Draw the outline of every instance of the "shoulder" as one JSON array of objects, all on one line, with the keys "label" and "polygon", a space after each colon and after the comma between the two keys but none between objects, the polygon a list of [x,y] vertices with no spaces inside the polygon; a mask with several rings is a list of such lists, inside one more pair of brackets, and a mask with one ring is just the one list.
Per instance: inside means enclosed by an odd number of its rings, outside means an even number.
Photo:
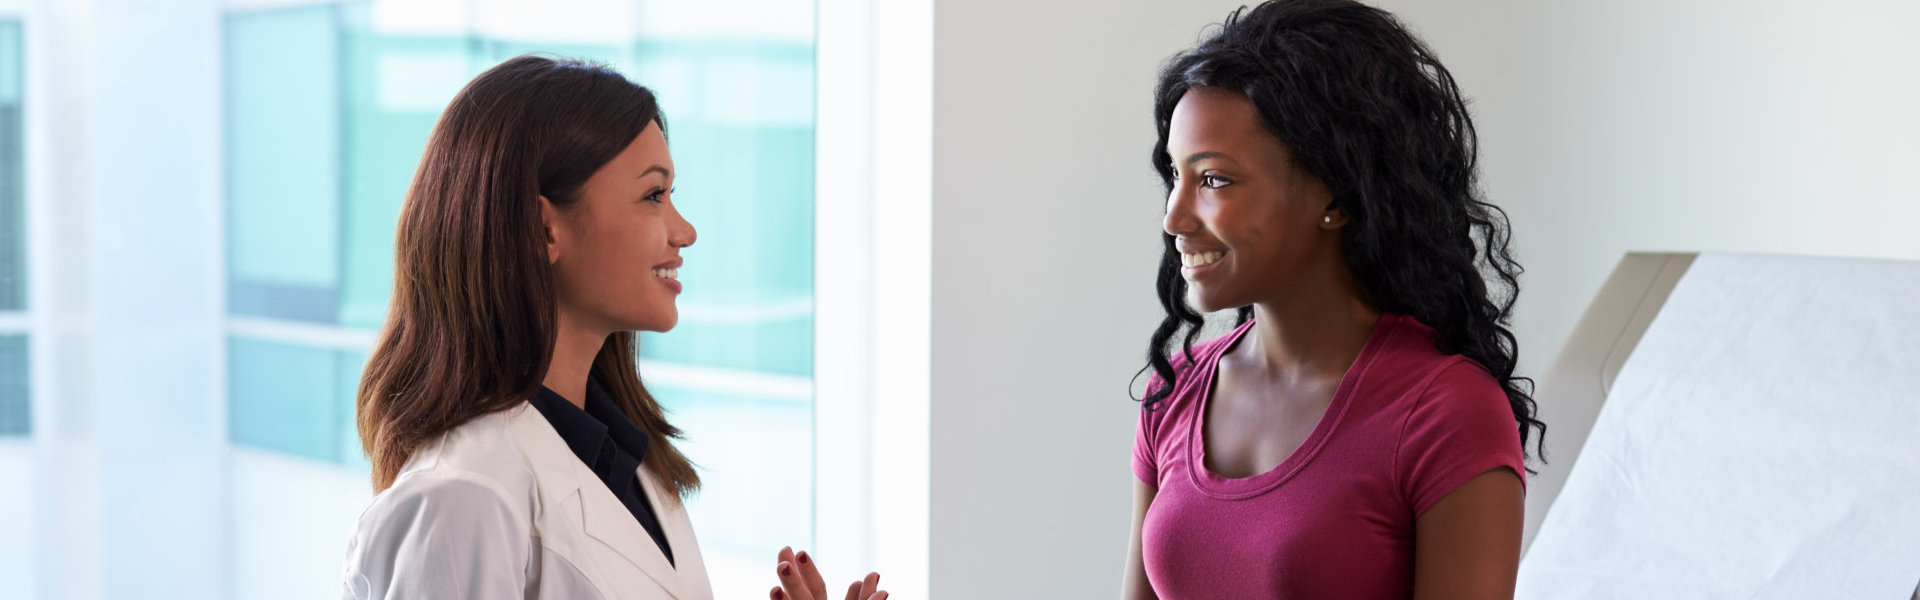
[{"label": "shoulder", "polygon": [[1251,321],[1228,333],[1195,345],[1189,350],[1174,349],[1168,356],[1174,375],[1174,382],[1168,383],[1155,373],[1149,378],[1148,391],[1171,386],[1169,395],[1150,406],[1143,406],[1139,417],[1137,442],[1150,444],[1171,434],[1185,419],[1181,417],[1195,408],[1198,396],[1205,392],[1210,380],[1210,366],[1216,362],[1220,354],[1251,326]]},{"label": "shoulder", "polygon": [[535,537],[532,521],[524,503],[492,481],[476,474],[445,469],[435,469],[412,472],[378,495],[360,516],[348,544],[345,572],[348,586],[366,590],[365,597],[413,597],[406,594],[389,594],[383,590],[421,584],[420,575],[486,566],[500,575],[515,573],[527,562]]},{"label": "shoulder", "polygon": [[1501,385],[1483,365],[1462,355],[1442,353],[1437,346],[1434,330],[1409,316],[1401,315],[1383,316],[1383,325],[1393,328],[1384,335],[1377,354],[1367,368],[1370,379],[1383,386],[1394,388],[1415,399],[1422,399],[1437,394],[1455,395],[1462,394],[1492,395],[1501,398],[1504,404],[1505,392]]},{"label": "shoulder", "polygon": [[1399,357],[1401,369],[1422,374],[1425,381],[1421,395],[1425,399],[1445,397],[1478,399],[1480,404],[1493,403],[1504,411],[1507,404],[1506,392],[1500,381],[1482,364],[1463,355],[1443,353],[1438,347],[1437,334],[1433,329],[1411,317],[1397,316],[1404,331],[1402,338],[1405,347]]},{"label": "shoulder", "polygon": [[[1248,322],[1227,333],[1185,349],[1177,348],[1170,351],[1168,356],[1174,375],[1173,392],[1162,404],[1172,402],[1195,393],[1197,376],[1207,372],[1206,367],[1214,363],[1218,356],[1240,336],[1252,323]],[[1158,373],[1150,372],[1149,390],[1166,384]]]},{"label": "shoulder", "polygon": [[1505,388],[1486,368],[1476,361],[1459,355],[1452,355],[1436,367],[1430,380],[1423,392],[1423,396],[1430,398],[1440,396],[1496,399],[1504,406],[1506,397]]},{"label": "shoulder", "polygon": [[537,481],[514,422],[531,414],[535,419],[540,416],[523,403],[515,407],[477,417],[451,430],[416,450],[391,487],[375,498],[374,507],[432,500],[455,508],[481,508],[485,502],[499,502],[501,508],[517,515],[531,515],[535,509],[534,500]]},{"label": "shoulder", "polygon": [[494,414],[478,417],[417,449],[392,486],[378,494],[361,515],[349,540],[343,575],[348,597],[420,598],[437,597],[488,598],[522,598],[529,567],[539,543],[534,515],[538,503],[524,461],[518,459],[511,432]]},{"label": "shoulder", "polygon": [[362,529],[391,529],[403,531],[414,529],[416,523],[431,522],[454,524],[500,523],[507,524],[528,521],[518,517],[529,513],[522,502],[516,502],[517,495],[504,488],[497,482],[481,474],[444,469],[410,472],[376,497],[361,517]]},{"label": "shoulder", "polygon": [[1514,418],[1506,388],[1484,365],[1463,355],[1441,353],[1432,343],[1432,330],[1407,318],[1410,326],[1401,328],[1398,343],[1387,349],[1369,370],[1380,372],[1379,380],[1384,389],[1375,390],[1396,398],[1397,411],[1404,417],[1401,427],[1403,439],[1455,435],[1472,431],[1472,435],[1502,438],[1514,433]]}]

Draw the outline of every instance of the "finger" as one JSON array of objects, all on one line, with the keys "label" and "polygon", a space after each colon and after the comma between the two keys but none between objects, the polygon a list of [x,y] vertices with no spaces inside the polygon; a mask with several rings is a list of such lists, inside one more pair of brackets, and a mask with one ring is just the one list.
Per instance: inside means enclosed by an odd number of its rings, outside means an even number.
[{"label": "finger", "polygon": [[884,591],[879,591],[872,595],[866,600],[886,600],[889,596],[888,592]]},{"label": "finger", "polygon": [[851,583],[845,596],[845,600],[862,600],[861,594],[863,582],[861,581],[856,581]]},{"label": "finger", "polygon": [[807,552],[801,551],[797,555],[798,566],[803,578],[814,598],[821,599],[827,598],[827,589],[817,566]]},{"label": "finger", "polygon": [[769,595],[772,600],[788,600],[784,592],[779,586],[771,588]]},{"label": "finger", "polygon": [[777,558],[777,562],[794,562],[796,558],[793,549],[790,547],[783,547],[779,552]]},{"label": "finger", "polygon": [[791,562],[783,561],[777,565],[777,574],[782,587],[786,593],[786,600],[816,600],[814,596],[806,585],[798,569]]},{"label": "finger", "polygon": [[880,575],[876,572],[870,572],[862,582],[861,598],[868,598],[880,591],[879,586]]}]

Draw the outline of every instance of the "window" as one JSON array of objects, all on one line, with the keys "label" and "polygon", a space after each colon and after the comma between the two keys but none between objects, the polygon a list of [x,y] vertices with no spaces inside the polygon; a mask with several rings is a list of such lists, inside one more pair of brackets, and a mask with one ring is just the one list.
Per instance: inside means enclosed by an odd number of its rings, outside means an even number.
[{"label": "window", "polygon": [[[226,100],[228,437],[232,445],[235,597],[286,597],[298,590],[334,589],[347,531],[367,500],[366,466],[353,425],[353,392],[391,295],[393,242],[399,208],[432,126],[447,101],[474,75],[506,58],[533,51],[605,62],[657,92],[668,122],[678,171],[676,203],[701,236],[685,254],[679,326],[669,334],[641,336],[641,375],[689,437],[682,448],[702,469],[705,490],[688,502],[718,597],[764,594],[775,550],[786,544],[804,548],[812,542],[813,203],[814,53],[811,0],[750,0],[722,12],[691,2],[600,3],[608,15],[567,8],[521,9],[469,1],[466,14],[408,14],[368,1],[232,11],[224,20]],[[596,22],[640,23],[629,27],[584,26]]]},{"label": "window", "polygon": [[23,170],[23,90],[22,29],[19,20],[0,21],[0,437],[29,435],[31,428],[31,413],[26,304],[27,291]]}]

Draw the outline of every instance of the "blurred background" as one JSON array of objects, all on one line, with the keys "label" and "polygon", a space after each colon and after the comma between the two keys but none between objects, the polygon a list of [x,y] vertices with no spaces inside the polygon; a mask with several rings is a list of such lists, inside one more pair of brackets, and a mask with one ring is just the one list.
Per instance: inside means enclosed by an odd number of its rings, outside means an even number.
[{"label": "blurred background", "polygon": [[[682,173],[677,200],[702,237],[687,254],[681,328],[643,340],[642,373],[669,405],[709,485],[690,505],[720,598],[763,598],[774,550],[815,546],[825,567],[851,577],[878,568],[898,598],[1109,598],[1118,586],[1131,516],[1129,452],[1137,411],[1127,392],[1160,311],[1151,291],[1163,197],[1148,162],[1155,69],[1242,0],[0,0],[0,598],[335,598],[347,530],[371,494],[349,412],[355,378],[388,299],[394,216],[434,116],[465,81],[499,59],[534,51],[605,61],[659,92]],[[1509,211],[1525,276],[1514,322],[1524,375],[1542,372],[1624,251],[1722,251],[1920,259],[1920,39],[1906,33],[1920,6],[1900,0],[1531,2],[1379,0],[1431,44],[1473,103],[1486,196]]]}]

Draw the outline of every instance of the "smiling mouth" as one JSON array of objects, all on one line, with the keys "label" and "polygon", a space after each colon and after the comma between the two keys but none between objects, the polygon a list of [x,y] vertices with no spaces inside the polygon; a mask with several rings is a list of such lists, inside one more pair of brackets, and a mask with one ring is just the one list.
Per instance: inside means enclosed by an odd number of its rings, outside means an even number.
[{"label": "smiling mouth", "polygon": [[1196,268],[1210,265],[1220,260],[1224,255],[1225,251],[1217,251],[1215,252],[1193,253],[1181,253],[1182,266],[1189,268]]},{"label": "smiling mouth", "polygon": [[675,267],[676,268],[657,268],[653,269],[654,276],[661,278],[677,281],[679,268]]}]

